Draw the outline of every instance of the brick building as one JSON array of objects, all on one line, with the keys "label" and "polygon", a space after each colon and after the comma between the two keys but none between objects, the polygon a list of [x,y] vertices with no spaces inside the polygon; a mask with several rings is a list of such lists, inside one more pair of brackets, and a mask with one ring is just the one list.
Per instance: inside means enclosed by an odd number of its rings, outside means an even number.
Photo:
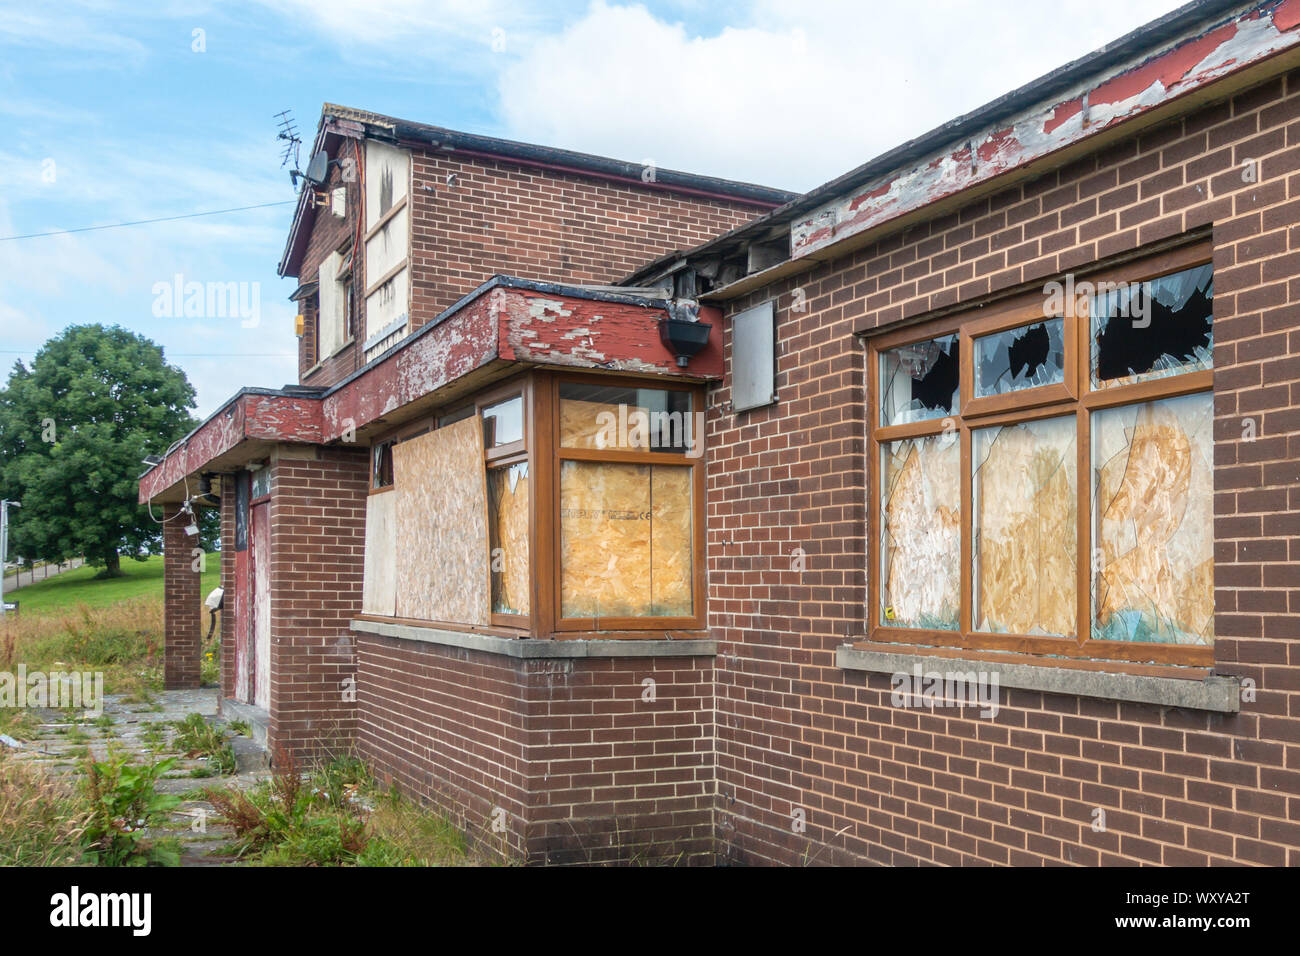
[{"label": "brick building", "polygon": [[[309,755],[353,747],[385,778],[439,806],[504,855],[554,863],[658,858],[695,863],[1297,864],[1300,848],[1300,0],[1245,3],[1200,0],[802,196],[476,137],[326,106],[317,143],[329,165],[304,191],[281,271],[298,277],[303,320],[299,386],[241,392],[141,479],[141,500],[181,502],[205,475],[219,490],[223,519],[223,698],[252,712],[273,744]],[[182,534],[167,537],[168,683],[197,681],[196,592]]]}]

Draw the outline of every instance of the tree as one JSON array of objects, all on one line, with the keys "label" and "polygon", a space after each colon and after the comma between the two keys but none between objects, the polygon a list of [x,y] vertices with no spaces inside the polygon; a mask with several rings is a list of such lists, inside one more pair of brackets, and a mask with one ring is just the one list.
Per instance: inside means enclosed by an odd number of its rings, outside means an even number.
[{"label": "tree", "polygon": [[21,510],[11,511],[10,553],[56,562],[83,553],[92,564],[104,566],[100,576],[119,576],[121,552],[141,560],[161,547],[161,527],[137,501],[138,479],[146,453],[160,454],[194,427],[195,392],[182,371],[166,363],[161,346],[124,328],[93,325],[70,326],[40,349],[30,369],[17,361],[0,398],[0,496],[21,501]]}]

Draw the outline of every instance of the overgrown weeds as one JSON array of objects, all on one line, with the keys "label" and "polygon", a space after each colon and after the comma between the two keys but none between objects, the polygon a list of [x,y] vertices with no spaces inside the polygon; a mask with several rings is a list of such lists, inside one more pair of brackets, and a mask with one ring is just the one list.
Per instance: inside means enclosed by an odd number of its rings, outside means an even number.
[{"label": "overgrown weeds", "polygon": [[380,792],[363,762],[354,757],[341,757],[324,763],[307,776],[300,774],[292,757],[281,752],[275,762],[277,768],[267,784],[246,793],[231,788],[210,790],[205,795],[234,833],[233,849],[239,856],[257,865],[324,866],[408,866],[463,865],[479,862],[469,858],[463,837],[446,818],[421,808],[397,795],[396,791]]},{"label": "overgrown weeds", "polygon": [[175,839],[155,839],[150,833],[181,801],[177,795],[157,793],[156,782],[177,763],[174,757],[145,765],[131,764],[125,755],[111,752],[105,761],[97,761],[90,757],[85,760],[84,792],[89,803],[90,818],[85,830],[87,858],[98,864],[108,866],[173,865],[179,864],[179,845]]},{"label": "overgrown weeds", "polygon": [[187,757],[205,757],[208,769],[214,774],[232,774],[237,767],[233,748],[227,741],[225,732],[209,723],[201,714],[191,713],[181,720],[174,723],[177,732],[172,742],[173,746]]},{"label": "overgrown weeds", "polygon": [[0,866],[71,866],[83,862],[83,847],[92,816],[82,798],[64,781],[30,764],[7,756],[0,748]]}]

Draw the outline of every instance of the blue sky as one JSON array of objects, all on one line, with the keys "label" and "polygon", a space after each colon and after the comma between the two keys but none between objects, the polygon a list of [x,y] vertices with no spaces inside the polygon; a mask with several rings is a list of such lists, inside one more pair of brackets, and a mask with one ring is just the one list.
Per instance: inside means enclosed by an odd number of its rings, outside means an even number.
[{"label": "blue sky", "polygon": [[[274,113],[291,108],[308,147],[326,100],[434,124],[793,189],[808,189],[1176,8],[1172,0],[939,0],[922,4],[852,0],[627,3],[496,0],[262,0],[224,3],[2,2],[0,31],[0,237],[286,201],[285,205],[210,217],[0,243],[0,366],[31,357],[42,342],[70,323],[119,323],[162,344],[199,390],[199,414],[207,415],[242,384],[276,386],[296,380],[290,280],[276,276],[295,197],[281,160]],[[257,319],[158,316],[156,288],[182,282],[238,283],[259,302]]]}]

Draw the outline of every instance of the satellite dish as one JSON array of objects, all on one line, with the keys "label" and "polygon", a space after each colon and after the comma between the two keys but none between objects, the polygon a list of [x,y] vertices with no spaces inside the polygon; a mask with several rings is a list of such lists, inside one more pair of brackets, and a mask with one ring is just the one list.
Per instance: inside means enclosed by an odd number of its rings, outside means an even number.
[{"label": "satellite dish", "polygon": [[322,149],[313,156],[304,174],[305,178],[316,186],[324,183],[327,175],[329,160],[326,151]]}]

